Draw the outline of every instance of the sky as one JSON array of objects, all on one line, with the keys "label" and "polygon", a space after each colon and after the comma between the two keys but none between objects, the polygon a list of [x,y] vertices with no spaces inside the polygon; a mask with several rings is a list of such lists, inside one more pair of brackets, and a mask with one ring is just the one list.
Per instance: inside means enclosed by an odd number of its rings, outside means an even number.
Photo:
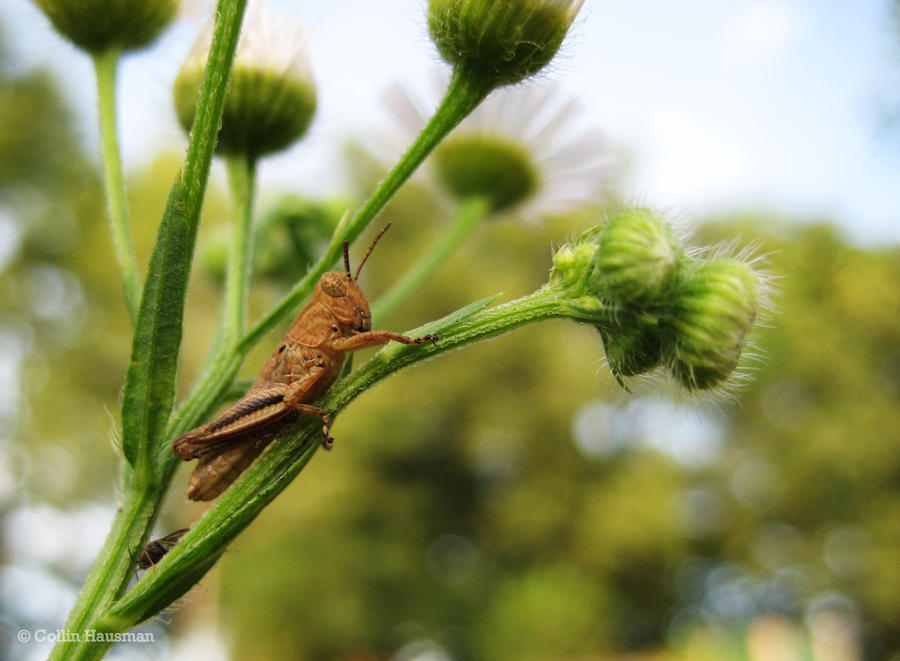
[{"label": "sky", "polygon": [[[858,243],[871,245],[900,243],[900,31],[893,22],[889,0],[629,0],[587,0],[560,54],[536,86],[556,80],[564,92],[581,102],[590,123],[604,132],[611,144],[629,156],[623,191],[628,199],[649,204],[688,220],[719,212],[762,211],[808,219],[832,218]],[[304,26],[320,104],[310,135],[287,153],[262,162],[260,184],[311,194],[339,192],[342,185],[341,149],[347,139],[389,130],[383,97],[391,83],[423,86],[443,66],[427,36],[424,0],[342,0],[335,2],[268,0],[272,11],[293,15]],[[128,57],[123,64],[119,102],[125,167],[133,170],[148,162],[162,145],[182,149],[185,142],[171,108],[171,83],[195,36],[197,23],[182,19],[150,49]],[[23,66],[47,66],[58,76],[79,117],[86,144],[97,153],[94,80],[90,61],[56,36],[30,0],[2,0],[0,17]]]}]

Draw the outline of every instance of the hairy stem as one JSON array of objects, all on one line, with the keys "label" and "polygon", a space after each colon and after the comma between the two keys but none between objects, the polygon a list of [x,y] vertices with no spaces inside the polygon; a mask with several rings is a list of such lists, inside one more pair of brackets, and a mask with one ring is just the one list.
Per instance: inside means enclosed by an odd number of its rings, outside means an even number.
[{"label": "hairy stem", "polygon": [[245,331],[248,286],[251,264],[252,240],[251,225],[255,186],[255,159],[245,156],[232,156],[226,159],[226,164],[233,205],[232,227],[225,284],[225,298],[221,332],[223,345],[230,348]]},{"label": "hairy stem", "polygon": [[141,294],[141,284],[129,222],[122,165],[117,131],[116,88],[117,74],[120,51],[115,48],[94,55],[93,60],[96,74],[102,155],[102,162],[110,226],[117,259],[121,270],[126,307],[133,324],[136,320]]}]

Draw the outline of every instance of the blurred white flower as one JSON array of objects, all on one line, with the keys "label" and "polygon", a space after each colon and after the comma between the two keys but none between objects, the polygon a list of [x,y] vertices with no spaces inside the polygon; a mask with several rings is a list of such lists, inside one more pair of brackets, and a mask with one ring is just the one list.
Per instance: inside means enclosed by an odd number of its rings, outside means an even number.
[{"label": "blurred white flower", "polygon": [[[429,160],[430,171],[444,191],[457,198],[476,194],[480,186],[486,196],[499,195],[492,206],[493,212],[513,212],[518,217],[534,220],[548,213],[559,212],[585,203],[600,201],[611,186],[618,169],[618,160],[600,131],[588,122],[583,108],[575,99],[566,96],[557,84],[545,84],[541,86],[519,86],[496,90],[444,140]],[[405,142],[425,124],[435,104],[399,85],[394,85],[386,95],[386,105],[406,133]],[[469,173],[465,181],[459,180],[460,170]],[[506,158],[502,163],[493,159]]]},{"label": "blurred white flower", "polygon": [[291,15],[283,14],[273,16],[265,0],[251,0],[248,5],[236,56],[235,66],[244,66],[267,70],[275,74],[307,80],[311,80],[312,76],[307,49],[307,39],[302,27]]},{"label": "blurred white flower", "polygon": [[[273,16],[264,0],[249,3],[236,53],[220,131],[218,150],[227,153],[247,153],[257,156],[286,148],[302,136],[310,125],[317,103],[316,92],[302,28],[292,17],[281,15]],[[196,40],[176,79],[174,91],[176,111],[182,127],[188,132],[193,121],[198,90],[207,59],[212,37],[212,22],[209,21]]]}]

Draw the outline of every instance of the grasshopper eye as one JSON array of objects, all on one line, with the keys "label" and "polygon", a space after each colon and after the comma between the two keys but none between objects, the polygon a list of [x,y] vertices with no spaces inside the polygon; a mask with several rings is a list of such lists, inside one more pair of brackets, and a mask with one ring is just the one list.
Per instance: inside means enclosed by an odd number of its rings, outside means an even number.
[{"label": "grasshopper eye", "polygon": [[346,296],[347,292],[346,286],[344,281],[340,274],[334,273],[327,273],[321,277],[321,290],[326,294],[332,297],[342,297]]}]

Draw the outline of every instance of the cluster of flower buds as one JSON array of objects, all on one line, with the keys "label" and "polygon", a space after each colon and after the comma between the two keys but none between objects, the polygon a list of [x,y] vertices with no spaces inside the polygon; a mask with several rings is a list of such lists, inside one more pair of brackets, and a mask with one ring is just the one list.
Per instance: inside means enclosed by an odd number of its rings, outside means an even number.
[{"label": "cluster of flower buds", "polygon": [[600,332],[611,369],[619,378],[639,375],[663,366],[688,390],[707,390],[727,381],[737,366],[759,312],[764,287],[761,274],[739,257],[713,256],[708,259],[697,259],[685,251],[673,229],[655,213],[642,207],[613,212],[605,224],[586,233],[575,242],[556,251],[551,283],[565,290],[574,318],[593,323]]}]

